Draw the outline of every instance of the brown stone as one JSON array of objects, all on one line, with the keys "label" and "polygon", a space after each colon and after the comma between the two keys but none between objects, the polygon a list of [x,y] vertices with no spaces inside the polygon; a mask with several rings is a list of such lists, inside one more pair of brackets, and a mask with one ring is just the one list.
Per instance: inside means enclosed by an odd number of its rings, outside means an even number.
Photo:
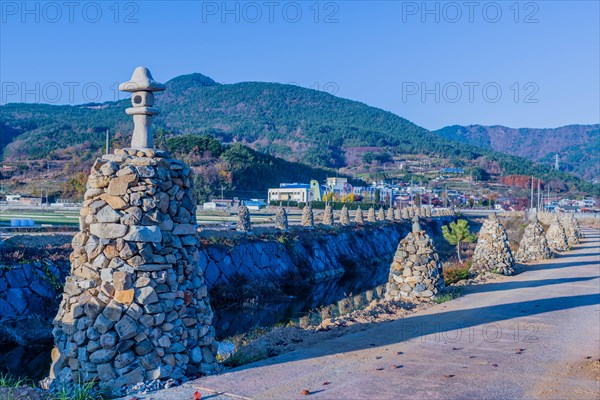
[{"label": "brown stone", "polygon": [[111,259],[118,256],[120,254],[119,253],[114,245],[107,245],[104,249],[103,254],[109,259]]},{"label": "brown stone", "polygon": [[130,289],[126,290],[116,290],[114,296],[114,300],[122,304],[131,304],[133,301],[134,296],[135,292],[134,289]]},{"label": "brown stone", "polygon": [[113,286],[114,284],[116,290],[123,291],[130,289],[132,285],[132,275],[129,273],[122,271],[116,271],[113,275]]},{"label": "brown stone", "polygon": [[131,186],[133,186],[137,183],[138,177],[134,174],[128,174],[130,175],[125,175],[114,178],[110,182],[108,186],[108,194],[115,196],[121,196],[127,193],[127,189]]},{"label": "brown stone", "polygon": [[100,198],[110,205],[114,210],[121,210],[126,208],[130,205],[128,203],[124,201],[121,197],[117,196],[113,196],[105,193],[105,194],[101,195]]}]

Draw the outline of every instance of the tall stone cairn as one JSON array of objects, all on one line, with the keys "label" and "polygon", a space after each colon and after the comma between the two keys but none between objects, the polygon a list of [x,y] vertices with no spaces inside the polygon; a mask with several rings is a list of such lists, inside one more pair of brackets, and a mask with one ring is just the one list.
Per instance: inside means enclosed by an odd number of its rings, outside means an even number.
[{"label": "tall stone cairn", "polygon": [[370,207],[367,214],[367,221],[370,222],[376,222],[376,216],[375,209],[372,207]]},{"label": "tall stone cairn", "polygon": [[547,241],[543,227],[535,215],[534,220],[526,227],[515,258],[517,262],[524,263],[534,262],[550,258],[552,254]]},{"label": "tall stone cairn", "polygon": [[400,221],[401,219],[402,221],[402,214],[401,209],[397,208],[395,208],[394,211],[394,220]]},{"label": "tall stone cairn", "polygon": [[284,207],[278,207],[276,211],[275,218],[275,228],[279,230],[287,231],[288,229],[288,217],[286,211]]},{"label": "tall stone cairn", "polygon": [[407,208],[403,208],[401,211],[401,218],[404,219],[408,220],[410,219],[409,212]]},{"label": "tall stone cairn", "polygon": [[306,204],[304,208],[303,207],[302,219],[301,224],[303,227],[314,228],[314,216],[312,208],[309,204]]},{"label": "tall stone cairn", "polygon": [[420,226],[418,217],[414,217],[412,230],[399,244],[390,268],[390,271],[385,298],[389,300],[410,299],[417,299],[430,302],[440,290],[444,288],[444,282],[442,266],[432,240]]},{"label": "tall stone cairn", "polygon": [[238,209],[238,219],[236,227],[236,231],[246,233],[252,230],[250,217],[250,213],[246,205],[242,202]]},{"label": "tall stone cairn", "polygon": [[152,105],[152,91],[165,87],[154,81],[146,68],[137,68],[132,79],[137,90],[131,95],[134,108],[143,107],[127,113],[140,117],[134,120],[137,130],[131,148],[118,150],[95,161],[90,173],[80,215],[80,231],[72,239],[71,270],[65,284],[61,303],[53,325],[54,346],[50,378],[60,382],[82,382],[97,381],[101,388],[114,391],[130,384],[161,378],[180,378],[187,374],[217,372],[215,331],[211,325],[213,316],[202,271],[199,265],[199,244],[196,219],[196,197],[193,187],[193,172],[183,162],[171,158],[166,152],[150,148],[132,147],[136,143],[152,146],[152,137],[144,131],[150,128],[148,118],[159,112]]},{"label": "tall stone cairn", "polygon": [[579,243],[581,234],[580,233],[579,225],[575,217],[570,214],[564,214],[562,221],[563,228],[564,227],[568,245],[572,247]]},{"label": "tall stone cairn", "polygon": [[429,218],[432,217],[432,211],[431,207],[426,207],[425,210],[425,216]]},{"label": "tall stone cairn", "polygon": [[394,221],[394,217],[395,213],[394,212],[394,208],[390,206],[387,210],[386,219],[391,222],[393,222]]},{"label": "tall stone cairn", "polygon": [[332,208],[330,204],[326,204],[325,210],[324,211],[322,223],[323,225],[332,226],[334,225],[334,213]]},{"label": "tall stone cairn", "polygon": [[343,225],[349,225],[350,223],[350,219],[349,212],[346,206],[345,204],[341,209],[340,222]]},{"label": "tall stone cairn", "polygon": [[489,218],[485,221],[479,233],[477,244],[473,255],[471,271],[476,273],[493,272],[505,275],[512,275],[514,272],[514,259],[509,246],[508,236],[504,228],[497,218],[495,213],[492,213]]},{"label": "tall stone cairn", "polygon": [[359,205],[355,212],[355,223],[360,224],[364,224],[364,217],[363,212],[360,206]]},{"label": "tall stone cairn", "polygon": [[546,237],[548,242],[548,245],[551,250],[555,252],[563,252],[569,249],[568,239],[566,235],[565,230],[563,226],[560,222],[558,217],[559,216],[555,214],[551,219],[551,223],[546,233]]},{"label": "tall stone cairn", "polygon": [[380,221],[384,221],[386,220],[385,213],[383,207],[380,207],[377,214],[377,220]]}]

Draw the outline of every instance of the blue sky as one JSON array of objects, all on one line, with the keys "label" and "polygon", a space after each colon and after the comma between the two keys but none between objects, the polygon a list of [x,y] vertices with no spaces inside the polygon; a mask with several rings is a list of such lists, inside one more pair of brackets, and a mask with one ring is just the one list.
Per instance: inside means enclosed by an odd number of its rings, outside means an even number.
[{"label": "blue sky", "polygon": [[165,81],[182,74],[200,72],[222,83],[257,81],[292,83],[328,92],[389,110],[431,130],[452,124],[499,124],[515,127],[554,127],[576,123],[600,123],[600,1],[479,2],[345,1],[168,2],[154,1],[74,1],[70,7],[61,1],[44,2],[1,1],[0,62],[1,102],[48,102],[58,104],[74,104],[115,99],[115,83],[128,80],[135,66],[148,65],[157,80]]}]

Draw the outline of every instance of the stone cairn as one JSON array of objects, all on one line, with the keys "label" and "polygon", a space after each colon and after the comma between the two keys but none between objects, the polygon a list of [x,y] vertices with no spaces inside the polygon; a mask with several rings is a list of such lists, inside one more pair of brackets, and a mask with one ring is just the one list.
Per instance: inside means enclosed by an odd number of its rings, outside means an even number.
[{"label": "stone cairn", "polygon": [[362,210],[359,205],[357,209],[355,212],[355,223],[360,224],[364,224],[364,218]]},{"label": "stone cairn", "polygon": [[550,258],[552,256],[552,252],[550,251],[543,227],[535,215],[532,223],[527,226],[522,237],[516,256],[516,261],[522,263],[534,262]]},{"label": "stone cairn", "polygon": [[249,210],[246,205],[242,201],[238,209],[238,219],[236,229],[239,232],[247,233],[252,230]]},{"label": "stone cairn", "polygon": [[492,213],[489,218],[485,221],[479,233],[476,247],[473,255],[471,271],[478,273],[491,272],[506,275],[512,275],[514,272],[514,259],[509,246],[508,236],[504,228],[497,218],[496,214]]},{"label": "stone cairn", "polygon": [[164,90],[164,85],[155,82],[147,68],[138,67],[130,82],[120,85],[121,90],[131,91],[133,108],[127,109],[127,113],[134,116],[135,128],[131,148],[117,150],[96,160],[91,170],[80,215],[80,231],[72,240],[71,271],[66,280],[61,304],[53,325],[54,347],[50,377],[56,382],[81,382],[98,381],[101,388],[115,392],[126,385],[162,378],[178,379],[188,374],[217,372],[215,332],[211,325],[213,316],[202,271],[199,265],[199,244],[196,219],[196,197],[193,187],[193,173],[183,162],[170,158],[167,152],[154,149],[150,126],[151,117],[160,111],[153,106],[153,92]]},{"label": "stone cairn", "polygon": [[565,233],[567,237],[567,241],[568,245],[572,247],[579,243],[581,235],[578,222],[575,217],[570,214],[565,214],[562,221],[562,224],[565,230]]},{"label": "stone cairn", "polygon": [[444,288],[444,282],[442,266],[432,240],[421,227],[418,221],[418,217],[414,217],[412,231],[400,242],[391,265],[386,294],[386,300],[415,299],[427,301],[433,300],[440,290]]},{"label": "stone cairn", "polygon": [[350,223],[350,219],[349,212],[346,206],[345,204],[341,209],[340,222],[343,225],[349,225]]},{"label": "stone cairn", "polygon": [[546,233],[547,242],[550,249],[555,252],[563,252],[569,250],[568,239],[563,226],[560,222],[558,217],[559,216],[555,214],[549,227]]},{"label": "stone cairn", "polygon": [[332,226],[334,225],[334,213],[332,208],[330,204],[328,203],[325,208],[322,223],[323,225]]},{"label": "stone cairn", "polygon": [[376,222],[376,216],[375,209],[372,207],[370,207],[367,214],[367,221],[370,222]]},{"label": "stone cairn", "polygon": [[402,221],[402,214],[401,209],[397,208],[395,208],[394,211],[394,220],[400,221],[401,219]]},{"label": "stone cairn", "polygon": [[431,207],[427,207],[426,209],[425,207],[425,216],[429,218],[432,217],[432,211]]},{"label": "stone cairn", "polygon": [[387,210],[386,219],[387,220],[391,222],[395,221],[394,220],[394,216],[395,214],[394,212],[394,208],[390,206]]},{"label": "stone cairn", "polygon": [[288,230],[288,217],[284,207],[280,207],[276,210],[275,219],[275,228],[279,230],[286,231]]},{"label": "stone cairn", "polygon": [[303,227],[314,228],[314,216],[312,208],[309,204],[306,204],[304,208],[303,207],[302,219],[301,224]]},{"label": "stone cairn", "polygon": [[407,208],[405,208],[401,210],[401,218],[404,219],[408,220],[410,219],[409,212]]},{"label": "stone cairn", "polygon": [[385,213],[383,207],[380,207],[377,214],[377,220],[380,221],[384,221],[386,220]]}]

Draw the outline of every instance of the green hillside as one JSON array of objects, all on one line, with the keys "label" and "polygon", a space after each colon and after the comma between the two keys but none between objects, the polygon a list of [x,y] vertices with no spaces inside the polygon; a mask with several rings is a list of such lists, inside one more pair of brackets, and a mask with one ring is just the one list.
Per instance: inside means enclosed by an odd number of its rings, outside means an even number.
[{"label": "green hillside", "polygon": [[[167,92],[157,95],[157,106],[162,107],[162,114],[155,120],[155,126],[175,135],[188,134],[209,134],[224,143],[241,142],[260,152],[316,167],[339,168],[347,166],[346,151],[359,147],[373,147],[392,156],[406,154],[423,154],[480,165],[495,164],[503,174],[533,174],[546,180],[560,179],[569,187],[575,186],[581,190],[589,192],[598,189],[581,179],[523,159],[447,139],[426,130],[395,114],[354,101],[336,97],[327,93],[295,86],[274,83],[252,82],[222,85],[200,74],[179,76],[167,83]],[[125,146],[129,140],[129,133],[132,129],[131,119],[124,112],[130,101],[123,101],[77,106],[58,106],[31,104],[11,104],[0,106],[0,128],[4,137],[6,131],[12,137],[2,153],[5,160],[36,159],[64,159],[82,163],[91,160],[103,147],[105,130],[110,129],[113,134],[115,146]]]}]

